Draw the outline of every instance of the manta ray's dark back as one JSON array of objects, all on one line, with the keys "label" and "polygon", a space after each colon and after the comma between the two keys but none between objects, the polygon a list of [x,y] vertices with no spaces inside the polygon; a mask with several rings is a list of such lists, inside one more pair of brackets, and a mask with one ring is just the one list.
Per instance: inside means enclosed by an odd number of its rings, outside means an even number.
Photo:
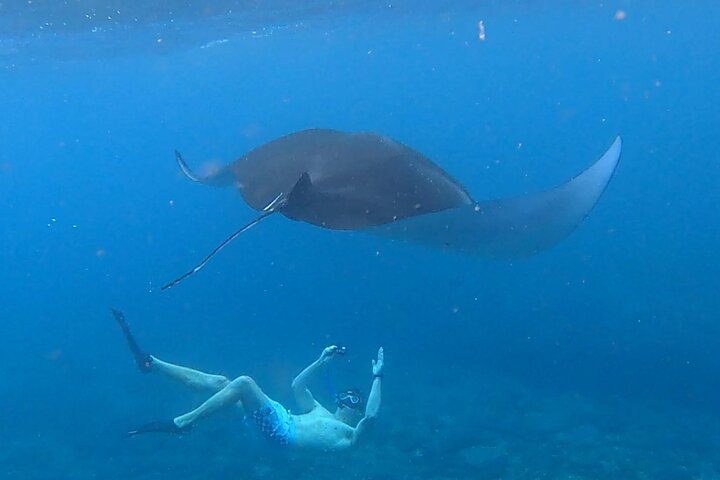
[{"label": "manta ray's dark back", "polygon": [[335,230],[361,230],[399,240],[481,256],[510,258],[534,254],[557,243],[571,233],[593,208],[609,183],[620,157],[621,143],[619,136],[603,156],[580,174],[560,186],[538,193],[515,197],[475,202],[463,186],[422,154],[392,139],[373,133],[351,133],[322,129],[312,129],[286,135],[258,147],[212,175],[202,178],[193,173],[177,152],[176,157],[181,170],[191,179],[208,185],[237,187],[248,205],[262,213],[223,242],[192,270],[164,287],[169,288],[204,266],[211,257],[240,234],[273,213],[280,213],[292,219]]},{"label": "manta ray's dark back", "polygon": [[181,165],[190,178],[211,185],[236,186],[249,206],[260,211],[282,193],[288,196],[288,203],[279,212],[291,218],[330,229],[358,229],[375,226],[418,215],[431,213],[472,203],[471,197],[461,185],[435,164],[418,152],[389,138],[372,133],[350,133],[324,129],[311,129],[290,134],[271,141],[251,151],[211,176],[200,179],[189,171],[186,165]]}]

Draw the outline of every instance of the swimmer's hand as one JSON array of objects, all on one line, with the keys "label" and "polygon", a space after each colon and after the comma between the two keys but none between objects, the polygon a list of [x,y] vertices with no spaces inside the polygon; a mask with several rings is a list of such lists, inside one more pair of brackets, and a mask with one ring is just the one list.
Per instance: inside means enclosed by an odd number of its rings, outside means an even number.
[{"label": "swimmer's hand", "polygon": [[372,362],[372,369],[374,377],[383,377],[384,361],[384,350],[381,346],[378,351],[377,360],[373,359]]},{"label": "swimmer's hand", "polygon": [[324,363],[337,356],[344,354],[345,349],[336,345],[332,345],[325,348],[321,354],[319,361]]}]

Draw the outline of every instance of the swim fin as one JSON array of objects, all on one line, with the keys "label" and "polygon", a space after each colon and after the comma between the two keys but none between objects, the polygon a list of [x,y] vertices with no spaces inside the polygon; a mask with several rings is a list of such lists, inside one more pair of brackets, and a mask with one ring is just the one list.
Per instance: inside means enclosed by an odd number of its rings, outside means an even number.
[{"label": "swim fin", "polygon": [[182,428],[175,423],[173,419],[168,420],[154,421],[140,426],[125,433],[125,437],[130,437],[147,433],[166,433],[180,435],[187,433],[191,430],[190,426]]},{"label": "swim fin", "polygon": [[115,309],[111,309],[116,321],[120,327],[126,339],[136,364],[141,372],[142,373],[147,373],[151,372],[152,356],[140,349],[125,319],[124,314],[120,311]]}]

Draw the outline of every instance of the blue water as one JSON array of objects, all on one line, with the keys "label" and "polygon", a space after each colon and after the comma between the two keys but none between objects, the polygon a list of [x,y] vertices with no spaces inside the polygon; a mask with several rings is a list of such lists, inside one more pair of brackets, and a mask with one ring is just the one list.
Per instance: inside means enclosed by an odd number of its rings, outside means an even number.
[{"label": "blue water", "polygon": [[[48,5],[37,2],[0,3],[0,263],[0,400],[0,476],[4,478],[339,478],[514,478],[720,478],[720,399],[718,246],[720,62],[718,58],[720,6],[711,1],[505,2],[408,2],[388,2],[218,2],[211,8],[195,2],[169,7],[162,2]],[[414,147],[438,163],[481,199],[542,190],[568,179],[601,155],[618,133],[625,140],[620,166],[596,209],[571,237],[546,253],[513,263],[481,260],[396,243],[363,234],[326,231],[276,216],[242,236],[202,271],[175,289],[161,292],[158,287],[188,269],[225,236],[254,216],[235,191],[202,187],[181,176],[172,156],[177,147],[193,166],[220,165],[273,138],[308,127],[377,131]],[[149,420],[171,417],[197,406],[205,397],[136,371],[108,308],[123,309],[144,347],[166,360],[232,376],[251,374],[274,398],[292,405],[288,382],[328,344],[346,344],[349,354],[331,371],[335,384],[370,386],[370,360],[380,345],[385,346],[387,370],[377,434],[369,445],[349,456],[326,455],[280,462],[245,439],[239,420],[230,414],[211,419],[187,436],[121,439],[123,430]],[[479,20],[485,24],[486,40],[478,40]],[[329,400],[319,380],[316,396]]]}]

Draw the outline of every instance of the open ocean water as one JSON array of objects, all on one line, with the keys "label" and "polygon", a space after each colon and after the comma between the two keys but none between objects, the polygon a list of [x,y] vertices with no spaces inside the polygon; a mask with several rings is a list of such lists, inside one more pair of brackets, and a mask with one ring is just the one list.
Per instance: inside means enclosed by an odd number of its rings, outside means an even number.
[{"label": "open ocean water", "polygon": [[[708,0],[506,1],[185,1],[1,0],[0,19],[0,478],[5,479],[601,479],[720,480],[719,230],[720,132],[720,3]],[[240,237],[202,271],[174,289],[159,290],[255,214],[234,191],[194,185],[177,170],[174,148],[199,169],[220,165],[273,138],[309,127],[380,132],[422,151],[482,199],[539,191],[563,182],[600,156],[619,133],[625,142],[619,168],[596,208],[571,236],[548,252],[517,261],[490,261],[403,244],[357,232],[327,231],[275,215]],[[128,427],[189,411],[207,398],[154,375],[139,375],[109,308],[123,309],[142,346],[162,359],[229,376],[252,375],[269,395],[294,409],[289,381],[329,344],[345,345],[348,353],[311,386],[318,399],[332,405],[326,385],[370,387],[372,355],[383,345],[386,359],[382,404],[372,439],[353,453],[282,456],[257,445],[233,411],[208,419],[187,435],[122,438]]]}]

